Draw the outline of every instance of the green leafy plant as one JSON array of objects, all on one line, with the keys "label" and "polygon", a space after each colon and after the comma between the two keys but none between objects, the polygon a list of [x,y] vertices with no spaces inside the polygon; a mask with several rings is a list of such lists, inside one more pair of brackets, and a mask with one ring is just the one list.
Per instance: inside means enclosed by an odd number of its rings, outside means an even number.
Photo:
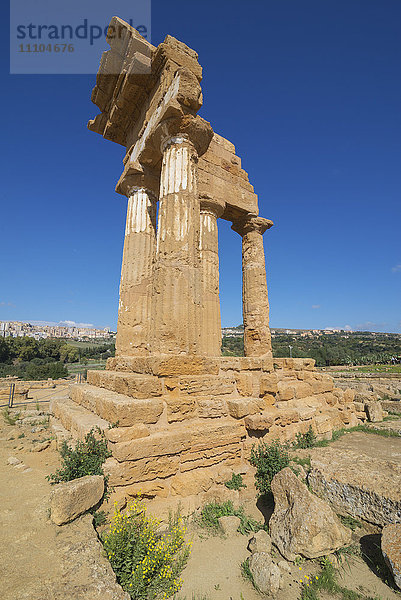
[{"label": "green leafy plant", "polygon": [[93,523],[94,527],[97,527],[106,523],[107,519],[105,511],[101,510],[102,511],[95,511],[91,514],[93,514]]},{"label": "green leafy plant", "polygon": [[231,480],[225,482],[225,486],[229,489],[234,490],[239,490],[242,488],[246,488],[246,486],[243,482],[242,475],[233,473],[232,474]]},{"label": "green leafy plant", "polygon": [[296,433],[296,441],[294,447],[301,449],[311,448],[315,446],[317,441],[316,436],[311,425],[306,433]]},{"label": "green leafy plant", "polygon": [[146,514],[146,506],[137,498],[129,504],[124,514],[116,508],[109,530],[102,537],[103,544],[108,558],[120,584],[133,600],[153,600],[157,598],[164,600],[174,595],[182,586],[180,575],[188,559],[190,552],[190,544],[186,543],[184,537],[186,531],[178,512],[170,521],[167,532],[159,533],[159,521]]},{"label": "green leafy plant", "polygon": [[343,525],[349,528],[353,531],[354,531],[358,528],[362,528],[362,523],[358,520],[349,515],[344,516],[342,515],[338,515],[339,518]]},{"label": "green leafy plant", "polygon": [[308,470],[312,469],[311,468],[311,461],[310,457],[307,457],[303,458],[295,456],[291,459],[292,461],[293,462],[303,467],[307,467]]},{"label": "green leafy plant", "polygon": [[263,528],[262,524],[251,517],[245,514],[244,509],[242,506],[236,509],[231,501],[227,501],[222,503],[214,502],[209,503],[204,506],[197,520],[198,525],[216,534],[220,532],[221,530],[218,519],[223,516],[237,516],[240,520],[240,524],[237,530],[243,535],[251,532],[255,532]]},{"label": "green leafy plant", "polygon": [[107,441],[104,433],[99,427],[89,430],[83,441],[78,441],[73,449],[64,441],[61,447],[60,452],[62,460],[62,467],[54,473],[46,477],[53,484],[63,481],[68,481],[88,475],[103,475],[102,465],[111,454],[107,446]]},{"label": "green leafy plant", "polygon": [[252,448],[250,460],[251,464],[256,467],[255,484],[261,495],[263,495],[271,493],[271,482],[274,476],[281,470],[289,465],[290,458],[288,452],[288,447],[275,440],[269,445],[264,442],[260,442],[258,446]]}]

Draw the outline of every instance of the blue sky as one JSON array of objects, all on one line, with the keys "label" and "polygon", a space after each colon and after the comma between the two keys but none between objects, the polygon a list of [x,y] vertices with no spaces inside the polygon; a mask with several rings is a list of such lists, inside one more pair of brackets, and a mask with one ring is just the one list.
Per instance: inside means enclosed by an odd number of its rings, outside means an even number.
[{"label": "blue sky", "polygon": [[[152,5],[152,43],[156,45],[169,33],[197,50],[204,72],[203,86],[204,104],[199,114],[211,122],[214,130],[233,142],[259,198],[260,213],[276,224],[264,235],[272,327],[311,328],[342,327],[401,332],[401,255],[400,232],[401,210],[401,50],[400,33],[401,3],[397,0],[277,0],[238,2],[234,0],[193,2],[153,0]],[[0,320],[72,321],[115,327],[126,201],[113,191],[122,169],[124,149],[85,129],[87,121],[99,111],[89,100],[95,76],[51,75],[9,75],[7,37],[2,35],[1,69],[2,169],[0,228]],[[226,222],[219,223],[222,325],[241,324],[241,242]]]}]

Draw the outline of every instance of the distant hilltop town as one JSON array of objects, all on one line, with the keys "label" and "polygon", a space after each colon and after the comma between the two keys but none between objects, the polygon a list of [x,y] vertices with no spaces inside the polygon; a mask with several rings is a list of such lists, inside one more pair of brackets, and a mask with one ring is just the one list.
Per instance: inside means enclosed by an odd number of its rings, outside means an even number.
[{"label": "distant hilltop town", "polygon": [[[400,334],[378,332],[366,331],[355,331],[350,328],[343,329],[339,328],[311,329],[296,329],[272,328],[270,330],[272,337],[293,336],[303,338],[314,338],[322,336],[333,335],[338,334],[345,338],[350,335],[367,336],[380,336],[401,337]],[[237,337],[242,336],[244,330],[243,325],[238,325],[240,326],[222,328],[222,333],[223,337]]]},{"label": "distant hilltop town", "polygon": [[44,325],[32,324],[28,322],[14,321],[0,321],[0,337],[32,337],[36,339],[57,338],[64,338],[77,340],[98,339],[111,339],[115,337],[115,333],[110,331],[108,327],[101,329],[76,325]]}]

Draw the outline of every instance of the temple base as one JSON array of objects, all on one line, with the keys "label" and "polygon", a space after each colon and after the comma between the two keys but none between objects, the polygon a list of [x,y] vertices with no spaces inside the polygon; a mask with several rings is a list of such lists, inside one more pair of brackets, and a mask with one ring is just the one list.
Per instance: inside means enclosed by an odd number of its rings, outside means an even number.
[{"label": "temple base", "polygon": [[282,442],[296,439],[296,433],[306,433],[311,426],[317,437],[329,437],[333,429],[355,425],[359,422],[353,401],[353,391],[336,389],[332,378],[315,370],[313,359],[274,359],[270,357],[202,357],[169,356],[141,358],[109,358],[106,371],[88,371],[88,383],[71,386],[69,400],[53,400],[52,411],[59,421],[74,437],[82,438],[95,424],[105,430],[112,454],[105,464],[105,471],[117,494],[127,497],[140,493],[146,497],[173,500],[192,497],[202,500],[217,492],[225,494],[224,482],[231,478],[231,472],[251,472],[248,461],[252,445],[262,440],[268,442],[278,439]]}]

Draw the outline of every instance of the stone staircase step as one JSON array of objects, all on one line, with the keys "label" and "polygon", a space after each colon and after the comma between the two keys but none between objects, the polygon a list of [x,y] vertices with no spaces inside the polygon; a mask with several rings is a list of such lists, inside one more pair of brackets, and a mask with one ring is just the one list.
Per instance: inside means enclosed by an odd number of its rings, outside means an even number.
[{"label": "stone staircase step", "polygon": [[161,396],[163,392],[161,380],[157,377],[152,375],[147,375],[135,373],[105,370],[89,370],[87,373],[87,382],[92,385],[134,398],[144,399]]},{"label": "stone staircase step", "polygon": [[[82,440],[91,429],[98,427],[103,430],[107,430],[111,426],[109,422],[103,419],[89,410],[77,404],[69,398],[54,398],[50,405],[50,411],[56,419],[58,419],[64,429],[68,431],[73,438]],[[63,430],[59,428],[61,432]]]},{"label": "stone staircase step", "polygon": [[152,424],[157,422],[163,411],[164,407],[164,403],[161,398],[135,398],[122,394],[88,384],[77,384],[70,387],[70,397],[77,404],[91,411],[112,424],[118,423],[119,427],[124,427],[139,424]]}]

